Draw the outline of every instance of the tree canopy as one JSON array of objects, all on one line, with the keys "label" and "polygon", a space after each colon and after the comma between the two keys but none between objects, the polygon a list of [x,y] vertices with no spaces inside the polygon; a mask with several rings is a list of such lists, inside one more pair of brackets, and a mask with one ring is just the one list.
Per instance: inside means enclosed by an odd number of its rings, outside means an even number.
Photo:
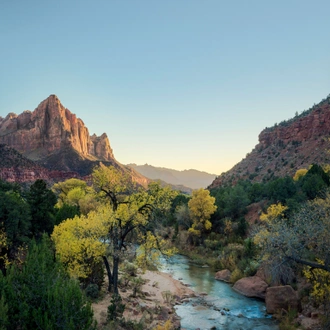
[{"label": "tree canopy", "polygon": [[[97,266],[101,258],[105,265],[109,282],[108,290],[118,294],[118,271],[119,263],[127,249],[134,243],[140,246],[137,260],[141,266],[147,266],[156,256],[153,251],[159,249],[165,254],[173,254],[173,249],[167,248],[166,242],[157,236],[157,217],[153,216],[159,205],[165,207],[166,202],[158,197],[168,195],[159,191],[160,187],[152,186],[157,193],[148,192],[141,190],[134,192],[135,186],[130,177],[122,173],[120,169],[101,165],[93,170],[93,183],[95,191],[99,192],[103,202],[103,206],[94,211],[89,212],[86,216],[82,215],[65,221],[56,227],[52,236],[56,246],[56,250],[62,260],[68,267],[72,275],[82,278],[91,276],[93,272],[92,266]],[[111,267],[108,259],[109,255],[112,260]]]},{"label": "tree canopy", "polygon": [[193,219],[193,223],[189,230],[192,234],[199,236],[204,232],[211,229],[212,224],[209,220],[211,216],[215,211],[217,207],[215,205],[215,198],[211,196],[209,191],[201,188],[193,191],[192,196],[188,203],[189,210],[192,218]]}]

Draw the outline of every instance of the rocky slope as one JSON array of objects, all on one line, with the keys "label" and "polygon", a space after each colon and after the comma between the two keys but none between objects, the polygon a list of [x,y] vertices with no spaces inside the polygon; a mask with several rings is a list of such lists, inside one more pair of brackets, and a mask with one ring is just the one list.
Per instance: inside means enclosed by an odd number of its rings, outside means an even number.
[{"label": "rocky slope", "polygon": [[156,180],[161,180],[170,184],[175,185],[181,185],[193,189],[205,188],[212,183],[216,176],[217,175],[207,173],[192,169],[188,170],[180,171],[172,169],[164,168],[160,167],[156,167],[147,164],[143,165],[130,164],[128,165],[143,175],[151,179]]},{"label": "rocky slope", "polygon": [[21,183],[26,182],[33,182],[37,180],[37,179],[41,179],[51,183],[65,180],[69,178],[76,177],[80,176],[75,172],[56,171],[51,171],[41,166],[21,155],[18,151],[3,144],[0,144],[0,179],[5,181]]},{"label": "rocky slope", "polygon": [[[41,102],[33,112],[29,111],[25,111],[19,115],[12,113],[8,114],[5,118],[0,118],[0,143],[6,144],[15,149],[31,160],[37,161],[49,168],[60,170],[79,170],[79,168],[71,168],[71,161],[74,163],[80,160],[100,161],[113,162],[114,156],[107,136],[105,133],[98,138],[95,134],[90,136],[87,128],[84,124],[82,120],[78,118],[62,105],[60,101],[56,95],[50,95],[48,98]],[[57,162],[51,162],[52,158],[56,158]],[[69,156],[70,160],[66,160]]]},{"label": "rocky slope", "polygon": [[283,122],[270,128],[264,129],[259,136],[259,142],[255,147],[242,161],[237,164],[230,170],[222,174],[213,181],[209,188],[214,188],[224,185],[230,185],[234,184],[241,179],[248,179],[254,182],[258,182],[267,181],[274,177],[293,176],[297,169],[308,168],[311,164],[316,163],[322,165],[329,164],[330,160],[330,94],[328,97],[310,109],[303,112],[292,119]]},{"label": "rocky slope", "polygon": [[4,118],[0,117],[0,166],[0,178],[10,181],[21,182],[30,182],[40,178],[49,181],[58,181],[73,177],[83,178],[91,174],[93,168],[101,162],[108,166],[112,165],[129,174],[135,182],[145,187],[151,181],[131,168],[120,164],[114,157],[108,138],[105,133],[100,136],[90,135],[88,129],[82,120],[63,106],[56,95],[51,95],[41,102],[33,112],[25,111],[19,115],[11,113]]}]

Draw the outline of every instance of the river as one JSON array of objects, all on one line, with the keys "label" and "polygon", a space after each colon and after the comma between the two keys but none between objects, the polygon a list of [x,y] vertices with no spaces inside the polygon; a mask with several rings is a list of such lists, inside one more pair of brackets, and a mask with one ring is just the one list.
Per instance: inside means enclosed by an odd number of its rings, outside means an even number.
[{"label": "river", "polygon": [[256,299],[248,298],[237,293],[228,284],[214,279],[215,272],[210,268],[199,266],[193,263],[187,258],[177,254],[168,261],[164,261],[162,271],[171,274],[173,278],[177,279],[190,286],[197,293],[206,293],[207,295],[191,299],[175,307],[177,315],[181,317],[181,326],[183,329],[192,330],[198,329],[203,330],[215,329],[242,330],[278,330],[279,328],[276,322],[271,316],[266,314],[266,310],[264,302]]}]

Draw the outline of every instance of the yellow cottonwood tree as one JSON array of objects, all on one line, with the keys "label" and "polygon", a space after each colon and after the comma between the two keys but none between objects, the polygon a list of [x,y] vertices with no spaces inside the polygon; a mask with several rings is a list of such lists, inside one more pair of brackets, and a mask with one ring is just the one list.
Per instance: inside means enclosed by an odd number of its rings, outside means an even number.
[{"label": "yellow cottonwood tree", "polygon": [[301,169],[297,170],[293,178],[294,181],[297,181],[305,175],[308,171],[307,169]]},{"label": "yellow cottonwood tree", "polygon": [[[283,218],[284,214],[284,213],[288,208],[289,207],[283,205],[280,203],[276,204],[273,204],[268,207],[266,213],[263,212],[260,216],[260,220],[261,220],[263,225],[260,226],[258,232],[254,235],[253,240],[255,244],[262,248],[267,241],[267,238],[268,240],[270,234],[269,227],[273,228],[275,225],[275,220],[279,220]],[[267,259],[269,255],[265,255],[264,259]]]},{"label": "yellow cottonwood tree", "polygon": [[[138,243],[141,249],[138,260],[140,266],[145,266],[158,256],[154,253],[154,249],[161,249],[163,254],[170,255],[175,251],[169,248],[156,236],[155,223],[156,218],[152,216],[155,210],[152,204],[154,200],[147,192],[143,191],[132,193],[134,186],[129,177],[122,173],[120,169],[101,165],[93,170],[94,187],[104,198],[105,203],[95,211],[91,211],[85,216],[76,217],[65,221],[55,228],[52,238],[56,246],[56,250],[60,257],[62,262],[66,265],[73,276],[83,278],[92,274],[89,264],[95,263],[95,267],[99,265],[100,260],[104,261],[109,281],[108,290],[118,295],[118,285],[119,263],[123,256],[124,250],[132,243]],[[108,259],[108,254],[112,260],[111,264]],[[147,259],[142,256],[148,254]]]},{"label": "yellow cottonwood tree", "polygon": [[215,204],[215,198],[211,196],[209,191],[201,188],[193,191],[192,196],[188,203],[189,210],[192,218],[193,219],[193,223],[191,227],[188,231],[194,235],[199,236],[205,231],[210,230],[212,226],[211,222],[209,220],[212,214],[216,211],[217,207]]},{"label": "yellow cottonwood tree", "polygon": [[265,222],[270,223],[276,219],[276,218],[280,218],[284,216],[284,212],[288,209],[288,207],[283,205],[280,203],[276,204],[273,204],[268,207],[266,213],[262,213],[260,217],[260,220]]},{"label": "yellow cottonwood tree", "polygon": [[55,226],[53,233],[51,237],[55,244],[57,253],[61,261],[66,267],[70,275],[81,280],[90,279],[103,262],[102,258],[106,252],[106,241],[107,229],[112,219],[112,210],[107,206],[103,206],[97,211],[93,211],[86,215],[76,216],[72,219],[67,219],[57,226]]}]

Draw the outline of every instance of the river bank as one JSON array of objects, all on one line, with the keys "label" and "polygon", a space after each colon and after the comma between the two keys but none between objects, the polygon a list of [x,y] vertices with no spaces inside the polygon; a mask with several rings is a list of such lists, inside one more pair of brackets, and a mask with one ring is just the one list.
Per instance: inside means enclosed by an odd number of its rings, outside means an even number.
[{"label": "river bank", "polygon": [[[121,289],[120,291],[125,307],[124,318],[140,324],[140,328],[137,327],[133,329],[155,329],[157,325],[163,325],[168,319],[174,327],[188,330],[203,329],[221,329],[236,330],[241,329],[278,330],[278,323],[267,314],[264,302],[243,296],[234,291],[228,284],[215,280],[213,270],[204,266],[194,264],[184,256],[176,255],[169,261],[163,261],[161,271],[148,271],[143,274],[139,274],[145,282],[140,289],[138,294],[134,297],[131,289]],[[112,327],[106,322],[107,312],[111,297],[108,293],[101,300],[93,304],[94,315],[98,323],[98,328],[103,330],[128,329],[124,327]]]},{"label": "river bank", "polygon": [[[174,306],[181,303],[186,299],[196,296],[195,292],[180,281],[174,278],[168,273],[156,271],[147,271],[138,275],[145,281],[135,298],[131,289],[119,289],[119,292],[125,305],[125,310],[123,315],[126,320],[131,320],[135,322],[143,324],[144,329],[153,329],[158,325],[162,325],[169,319],[174,326],[179,327],[180,323],[180,318],[175,314]],[[102,299],[92,304],[94,316],[98,323],[98,329],[112,329],[107,322],[107,311],[111,298],[111,294],[105,293]]]}]

